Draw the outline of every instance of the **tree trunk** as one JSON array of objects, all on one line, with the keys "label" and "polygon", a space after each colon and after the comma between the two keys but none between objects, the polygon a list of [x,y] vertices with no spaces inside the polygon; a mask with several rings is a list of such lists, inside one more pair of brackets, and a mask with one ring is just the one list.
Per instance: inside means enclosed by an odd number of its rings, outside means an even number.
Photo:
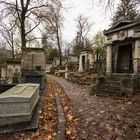
[{"label": "tree trunk", "polygon": [[15,58],[14,46],[14,42],[13,33],[12,34],[12,45],[11,43],[12,47],[11,45],[12,51],[12,57]]},{"label": "tree trunk", "polygon": [[59,65],[62,66],[62,55],[60,43],[60,39],[57,31],[57,41],[59,52],[59,58],[60,62]]},{"label": "tree trunk", "polygon": [[12,46],[12,58],[15,58],[14,49]]},{"label": "tree trunk", "polygon": [[21,24],[21,48],[26,48],[26,39],[25,26],[25,18],[23,17]]}]

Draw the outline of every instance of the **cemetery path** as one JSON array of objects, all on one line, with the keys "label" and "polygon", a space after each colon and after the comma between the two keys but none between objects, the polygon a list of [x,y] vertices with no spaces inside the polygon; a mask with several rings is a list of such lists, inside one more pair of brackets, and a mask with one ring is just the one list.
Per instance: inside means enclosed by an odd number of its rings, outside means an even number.
[{"label": "cemetery path", "polygon": [[64,79],[64,78],[48,75],[47,76],[48,81],[47,84],[47,94],[43,95],[44,101],[43,110],[38,112],[40,115],[39,128],[35,131],[29,131],[15,132],[3,134],[0,134],[0,140],[139,140],[140,138],[140,95],[137,95],[131,98],[125,98],[115,99],[107,97],[91,96],[88,94],[89,87],[87,86],[75,84]]},{"label": "cemetery path", "polygon": [[82,140],[136,140],[140,139],[140,95],[137,95],[131,98],[125,98],[115,99],[107,97],[91,96],[88,93],[88,86],[74,84],[60,77],[50,76],[48,76],[55,80],[54,81],[53,83],[58,91],[59,97],[64,110],[67,125],[66,128],[66,133],[67,139]]}]

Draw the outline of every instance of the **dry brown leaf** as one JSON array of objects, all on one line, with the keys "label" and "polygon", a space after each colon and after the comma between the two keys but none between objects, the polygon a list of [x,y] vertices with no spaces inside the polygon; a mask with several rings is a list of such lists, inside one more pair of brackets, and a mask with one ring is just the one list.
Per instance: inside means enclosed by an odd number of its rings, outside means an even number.
[{"label": "dry brown leaf", "polygon": [[39,132],[38,131],[34,133],[35,138],[37,136],[39,136]]},{"label": "dry brown leaf", "polygon": [[51,140],[52,136],[50,135],[49,135],[43,140]]},{"label": "dry brown leaf", "polygon": [[68,108],[66,105],[64,108],[64,110],[65,112]]},{"label": "dry brown leaf", "polygon": [[68,114],[68,119],[70,122],[73,118],[74,117],[70,114]]},{"label": "dry brown leaf", "polygon": [[71,135],[72,131],[72,129],[70,127],[66,132],[67,135]]}]

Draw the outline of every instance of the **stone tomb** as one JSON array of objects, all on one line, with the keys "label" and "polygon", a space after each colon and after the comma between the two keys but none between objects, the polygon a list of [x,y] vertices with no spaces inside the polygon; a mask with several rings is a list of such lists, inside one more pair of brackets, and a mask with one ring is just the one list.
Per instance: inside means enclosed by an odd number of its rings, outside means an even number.
[{"label": "stone tomb", "polygon": [[81,51],[79,61],[79,66],[78,71],[81,72],[85,72],[91,70],[89,69],[93,69],[93,63],[94,59],[93,56],[93,52],[92,48],[88,47],[87,47],[82,50],[84,51]]},{"label": "stone tomb", "polygon": [[25,122],[30,122],[32,118],[35,106],[36,106],[40,96],[39,95],[39,84],[25,83],[27,84],[19,84],[16,86],[12,88],[1,94],[0,95],[0,126],[9,125]]},{"label": "stone tomb", "polygon": [[110,76],[111,75],[114,73],[127,73],[135,75],[139,75],[140,73],[140,20],[136,21],[122,21],[113,26],[107,30],[104,31],[104,33],[107,37],[107,40],[105,44],[107,49],[106,68],[106,74]]}]

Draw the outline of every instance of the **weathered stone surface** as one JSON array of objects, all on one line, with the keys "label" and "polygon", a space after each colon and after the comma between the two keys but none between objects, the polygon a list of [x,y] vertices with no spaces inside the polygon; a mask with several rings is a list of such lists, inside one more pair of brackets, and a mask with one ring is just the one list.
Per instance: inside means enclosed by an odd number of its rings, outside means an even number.
[{"label": "weathered stone surface", "polygon": [[0,97],[0,126],[17,123],[22,122],[26,122],[31,120],[33,112],[33,110],[39,99],[39,84],[35,84],[27,83],[25,84],[19,84],[16,86],[1,94]]}]

